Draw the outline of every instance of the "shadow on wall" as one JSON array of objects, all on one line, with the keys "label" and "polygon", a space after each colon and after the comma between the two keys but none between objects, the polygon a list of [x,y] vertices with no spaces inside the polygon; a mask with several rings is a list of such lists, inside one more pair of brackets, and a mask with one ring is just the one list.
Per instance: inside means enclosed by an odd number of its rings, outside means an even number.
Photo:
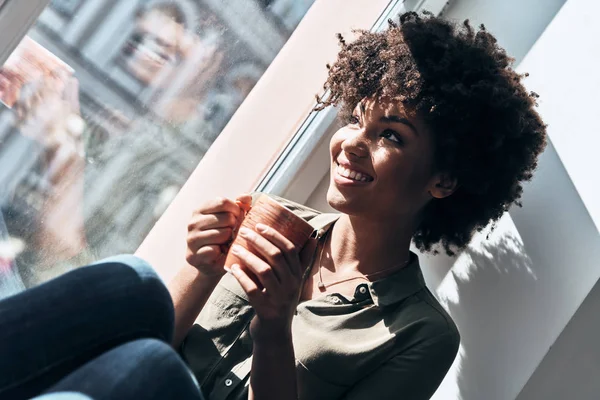
[{"label": "shadow on wall", "polygon": [[[515,208],[503,217],[487,241],[485,232],[476,236],[471,244],[455,261],[449,274],[443,268],[436,279],[440,282],[436,289],[437,296],[453,317],[461,331],[462,341],[458,358],[439,391],[433,396],[437,400],[455,399],[466,400],[503,400],[516,398],[598,278],[598,260],[600,256],[600,235],[553,147],[550,144],[541,158],[536,178],[526,186],[523,198],[524,208]],[[437,271],[427,271],[434,276]]]},{"label": "shadow on wall", "polygon": [[[522,326],[523,321],[530,317],[526,306],[528,299],[536,290],[537,278],[533,271],[531,262],[508,214],[501,223],[504,232],[488,242],[484,241],[478,245],[470,247],[458,257],[450,279],[445,281],[440,288],[440,295],[444,296],[444,286],[453,280],[455,298],[447,298],[447,307],[461,331],[461,347],[457,364],[457,391],[461,400],[498,399],[511,399],[510,386],[515,371],[511,367],[519,360],[518,348],[515,343],[523,342],[522,331],[513,328]],[[498,235],[497,230],[492,236]]]}]

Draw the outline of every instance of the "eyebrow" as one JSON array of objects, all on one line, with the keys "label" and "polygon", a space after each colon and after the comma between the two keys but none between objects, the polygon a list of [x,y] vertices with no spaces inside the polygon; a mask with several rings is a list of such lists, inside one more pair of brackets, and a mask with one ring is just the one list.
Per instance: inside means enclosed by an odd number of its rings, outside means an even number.
[{"label": "eyebrow", "polygon": [[365,105],[363,101],[362,101],[360,102],[359,103],[359,108],[361,112],[362,115],[366,114],[366,110]]},{"label": "eyebrow", "polygon": [[383,122],[400,123],[405,125],[409,127],[413,132],[416,136],[418,136],[418,132],[415,126],[407,119],[403,117],[392,115],[390,116],[384,116],[379,119]]},{"label": "eyebrow", "polygon": [[[380,118],[380,122],[393,123],[400,123],[405,125],[409,127],[417,137],[419,135],[418,131],[414,125],[406,118],[394,115],[389,116],[384,116]],[[366,108],[364,102],[359,102],[359,108],[362,116],[366,114]]]}]

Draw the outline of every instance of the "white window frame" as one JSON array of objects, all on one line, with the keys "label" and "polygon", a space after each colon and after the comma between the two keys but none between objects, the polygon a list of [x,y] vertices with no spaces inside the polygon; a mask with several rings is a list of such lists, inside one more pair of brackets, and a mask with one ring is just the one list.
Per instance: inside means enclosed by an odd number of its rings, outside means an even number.
[{"label": "white window frame", "polygon": [[0,32],[3,32],[0,36],[0,65],[3,65],[13,51],[18,45],[42,12],[51,0],[7,0],[0,8]]}]

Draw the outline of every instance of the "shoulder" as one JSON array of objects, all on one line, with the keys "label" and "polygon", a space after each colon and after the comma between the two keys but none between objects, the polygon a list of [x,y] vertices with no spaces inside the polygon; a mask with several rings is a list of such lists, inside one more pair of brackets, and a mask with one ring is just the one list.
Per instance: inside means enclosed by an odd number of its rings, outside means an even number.
[{"label": "shoulder", "polygon": [[393,319],[397,324],[397,328],[401,330],[405,339],[408,338],[409,347],[427,347],[434,348],[447,354],[453,358],[457,354],[460,341],[460,334],[457,326],[451,317],[426,287],[419,291],[398,305],[394,313],[396,315]]},{"label": "shoulder", "polygon": [[398,393],[402,393],[402,397],[413,399],[427,399],[431,398],[452,365],[457,355],[460,341],[458,330],[450,317],[427,289],[424,288],[394,305],[386,306],[384,318],[385,325],[394,338],[394,350],[386,349],[384,359],[368,376],[354,386],[344,400],[358,400],[372,397],[389,399],[398,398]]},{"label": "shoulder", "polygon": [[421,306],[429,312],[431,324],[434,329],[433,333],[448,334],[459,339],[460,337],[458,329],[453,319],[430,291],[426,287],[424,289],[416,294],[417,298],[419,298]]}]

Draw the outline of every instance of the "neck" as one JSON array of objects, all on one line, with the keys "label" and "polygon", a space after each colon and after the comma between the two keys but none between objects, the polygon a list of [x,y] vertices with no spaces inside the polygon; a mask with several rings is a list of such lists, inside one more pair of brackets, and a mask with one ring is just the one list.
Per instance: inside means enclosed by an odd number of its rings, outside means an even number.
[{"label": "neck", "polygon": [[410,246],[413,230],[413,224],[395,220],[391,223],[350,216],[343,214],[334,225],[330,234],[330,251],[333,268],[336,272],[355,270],[367,275],[376,273],[404,263],[408,260],[410,253]]}]

